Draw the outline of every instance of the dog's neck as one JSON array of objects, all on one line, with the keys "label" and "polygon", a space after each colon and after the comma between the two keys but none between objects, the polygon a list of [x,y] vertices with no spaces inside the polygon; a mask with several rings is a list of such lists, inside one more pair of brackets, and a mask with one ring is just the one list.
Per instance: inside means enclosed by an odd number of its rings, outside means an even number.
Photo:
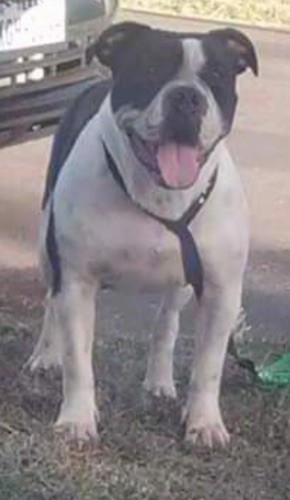
[{"label": "dog's neck", "polygon": [[136,168],[136,161],[127,141],[127,137],[118,127],[111,110],[110,98],[108,95],[101,108],[99,114],[102,126],[100,131],[101,137],[118,168],[129,195],[137,204],[153,214],[167,219],[174,220],[178,220],[195,199],[196,199],[205,191],[212,176],[218,165],[218,160],[221,148],[224,148],[223,140],[214,150],[207,161],[202,168],[197,182],[192,186],[186,189],[171,190],[158,186],[146,169]]}]

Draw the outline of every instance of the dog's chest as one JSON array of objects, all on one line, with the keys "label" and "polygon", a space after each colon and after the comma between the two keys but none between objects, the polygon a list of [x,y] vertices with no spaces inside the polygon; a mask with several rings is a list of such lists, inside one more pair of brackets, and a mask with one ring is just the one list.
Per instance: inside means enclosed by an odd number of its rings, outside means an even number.
[{"label": "dog's chest", "polygon": [[107,214],[105,223],[99,221],[97,234],[94,239],[95,244],[90,256],[90,267],[92,272],[97,274],[102,285],[118,287],[125,285],[147,289],[164,287],[169,284],[176,285],[183,285],[185,280],[179,241],[177,237],[162,225],[147,215],[140,213],[129,213],[119,210]]}]

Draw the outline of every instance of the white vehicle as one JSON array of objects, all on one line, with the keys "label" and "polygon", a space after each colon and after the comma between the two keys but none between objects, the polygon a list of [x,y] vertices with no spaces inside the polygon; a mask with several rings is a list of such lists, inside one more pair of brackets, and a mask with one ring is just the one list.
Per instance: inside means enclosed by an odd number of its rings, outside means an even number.
[{"label": "white vehicle", "polygon": [[1,0],[0,5],[0,147],[9,144],[52,133],[70,102],[89,85],[101,76],[100,66],[86,59],[86,49],[110,23],[117,7],[118,0]]}]

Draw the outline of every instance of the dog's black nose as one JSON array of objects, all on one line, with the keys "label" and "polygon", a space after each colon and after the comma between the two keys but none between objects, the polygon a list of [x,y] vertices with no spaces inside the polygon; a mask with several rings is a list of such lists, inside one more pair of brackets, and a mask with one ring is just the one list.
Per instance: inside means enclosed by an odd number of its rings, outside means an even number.
[{"label": "dog's black nose", "polygon": [[162,129],[162,137],[163,141],[174,141],[182,144],[195,145],[198,141],[201,127],[202,119],[207,110],[207,103],[206,98],[198,89],[187,86],[179,86],[172,89],[166,96],[163,109],[164,115],[164,119]]},{"label": "dog's black nose", "polygon": [[172,112],[186,116],[194,114],[194,115],[203,116],[206,112],[207,108],[205,96],[201,93],[198,89],[186,86],[181,86],[176,88],[171,91],[168,97],[168,104]]}]

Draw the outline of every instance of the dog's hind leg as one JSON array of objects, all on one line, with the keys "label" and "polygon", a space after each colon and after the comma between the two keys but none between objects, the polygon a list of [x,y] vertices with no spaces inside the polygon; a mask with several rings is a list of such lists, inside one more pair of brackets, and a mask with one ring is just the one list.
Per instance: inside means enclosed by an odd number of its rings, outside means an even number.
[{"label": "dog's hind leg", "polygon": [[50,292],[48,292],[45,303],[45,312],[41,334],[32,354],[26,364],[27,367],[33,371],[37,369],[47,369],[51,367],[60,366],[62,361],[62,358],[58,323],[54,313],[54,300],[51,296]]},{"label": "dog's hind leg", "polygon": [[223,366],[230,334],[239,312],[241,300],[241,282],[233,280],[233,282],[218,286],[206,285],[198,310],[198,329],[196,337],[192,372],[187,403],[183,413],[183,418],[186,428],[186,441],[194,443],[200,439],[202,443],[210,447],[215,444],[224,445],[229,442],[229,435],[223,423],[219,405],[220,386]]},{"label": "dog's hind leg", "polygon": [[95,307],[95,285],[84,280],[79,276],[64,274],[61,289],[54,299],[54,309],[59,325],[59,331],[62,349],[63,393],[63,400],[56,424],[57,428],[68,432],[72,438],[78,441],[85,441],[91,438],[97,439],[96,417],[98,417],[95,401],[93,372],[92,365],[92,352],[94,333]]},{"label": "dog's hind leg", "polygon": [[175,343],[179,329],[179,321],[180,313],[182,309],[190,299],[192,295],[192,287],[188,286],[181,288],[176,288],[169,291],[165,296],[162,302],[158,315],[156,328],[152,336],[148,360],[146,376],[144,382],[145,389],[157,396],[163,396],[174,398],[176,397],[176,391],[173,376],[173,359]]}]

